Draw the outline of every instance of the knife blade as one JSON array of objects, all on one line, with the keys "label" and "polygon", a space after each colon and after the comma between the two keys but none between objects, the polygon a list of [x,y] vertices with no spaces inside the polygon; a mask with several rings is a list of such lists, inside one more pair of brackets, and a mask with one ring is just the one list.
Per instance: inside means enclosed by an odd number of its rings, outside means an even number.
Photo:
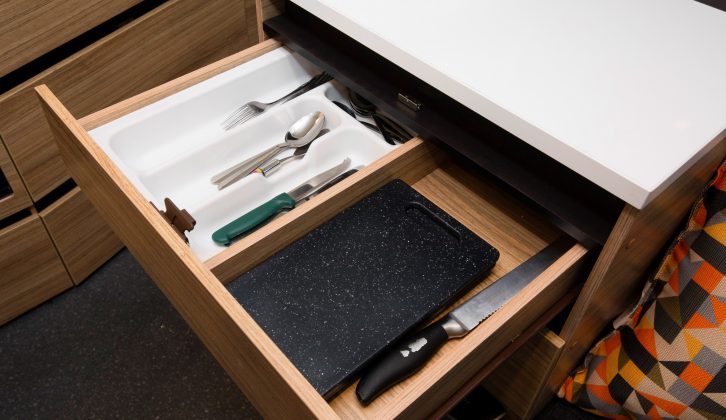
[{"label": "knife blade", "polygon": [[311,178],[290,191],[280,194],[214,232],[211,237],[217,244],[228,245],[237,237],[249,232],[270,219],[281,211],[293,209],[296,205],[333,181],[350,166],[351,158],[345,158],[343,162]]},{"label": "knife blade", "polygon": [[569,238],[564,238],[554,242],[524,262],[434,323],[394,344],[389,351],[375,361],[375,364],[364,373],[356,388],[356,395],[363,404],[367,404],[390,387],[414,374],[450,339],[463,337],[490,316],[536,278],[545,268],[553,263],[571,247],[573,241]]}]

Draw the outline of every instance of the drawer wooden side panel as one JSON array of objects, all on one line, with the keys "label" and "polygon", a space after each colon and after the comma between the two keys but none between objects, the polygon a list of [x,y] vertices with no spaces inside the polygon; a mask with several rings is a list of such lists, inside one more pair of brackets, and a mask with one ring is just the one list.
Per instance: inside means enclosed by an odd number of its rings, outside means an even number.
[{"label": "drawer wooden side panel", "polygon": [[102,211],[111,226],[139,262],[217,360],[264,417],[285,418],[292,416],[302,418],[330,418],[335,416],[330,407],[216,278],[192,253],[190,249],[158,212],[132,185],[46,86],[39,86],[37,91],[42,100],[47,117],[52,125],[62,152],[72,173],[95,207]]},{"label": "drawer wooden side panel", "polygon": [[[18,211],[31,206],[31,200],[3,143],[0,137],[0,173],[0,183],[4,178],[12,192],[0,190],[0,220]],[[4,187],[0,185],[0,188]]]},{"label": "drawer wooden side panel", "polygon": [[284,12],[285,8],[284,0],[256,0],[257,24],[257,31],[260,42],[268,38],[267,37],[263,29],[263,23],[264,21],[280,14]]},{"label": "drawer wooden side panel", "polygon": [[124,246],[77,186],[76,188],[42,211],[40,215],[74,283],[78,284],[120,250]]},{"label": "drawer wooden side panel", "polygon": [[491,394],[506,406],[510,414],[520,418],[527,418],[531,417],[535,400],[540,391],[544,387],[555,364],[565,345],[565,341],[551,330],[544,329],[529,340],[524,345],[497,368],[482,384],[487,390]]},{"label": "drawer wooden side panel", "polygon": [[0,4],[0,77],[31,61],[135,5],[142,0],[65,0],[33,1],[23,0],[4,0]]},{"label": "drawer wooden side panel", "polygon": [[67,289],[73,285],[39,217],[34,214],[0,231],[0,325]]},{"label": "drawer wooden side panel", "polygon": [[240,50],[250,45],[246,22],[245,1],[229,0],[185,0],[168,2],[0,97],[0,131],[32,198],[36,201],[69,177],[32,87],[46,83],[56,92],[73,114],[80,116],[93,112]]}]

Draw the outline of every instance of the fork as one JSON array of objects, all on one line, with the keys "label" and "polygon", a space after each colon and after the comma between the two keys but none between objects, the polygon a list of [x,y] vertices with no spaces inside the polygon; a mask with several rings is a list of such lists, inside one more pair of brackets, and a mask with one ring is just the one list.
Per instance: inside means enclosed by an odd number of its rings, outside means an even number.
[{"label": "fork", "polygon": [[225,119],[221,124],[224,130],[229,130],[236,126],[241,124],[263,113],[268,109],[276,105],[284,103],[313,89],[333,79],[328,73],[324,72],[315,76],[305,83],[286,95],[270,103],[264,103],[257,101],[251,101],[238,108]]},{"label": "fork", "polygon": [[360,121],[370,128],[381,133],[385,141],[394,146],[398,142],[403,143],[414,136],[393,120],[379,113],[374,105],[352,90],[349,90],[349,99],[352,110],[340,103],[336,104],[357,119],[357,116],[365,117],[373,119],[375,125],[373,125]]}]

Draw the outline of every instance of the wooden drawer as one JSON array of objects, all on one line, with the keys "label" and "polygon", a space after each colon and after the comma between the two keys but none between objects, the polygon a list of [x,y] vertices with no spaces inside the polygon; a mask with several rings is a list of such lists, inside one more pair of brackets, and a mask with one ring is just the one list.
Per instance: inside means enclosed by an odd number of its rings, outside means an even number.
[{"label": "wooden drawer", "polygon": [[3,143],[0,137],[0,220],[14,213],[31,206],[31,200]]},{"label": "wooden drawer", "polygon": [[83,33],[140,2],[142,0],[52,0],[48,1],[8,0],[0,3],[0,54],[0,77],[1,77]]},{"label": "wooden drawer", "polygon": [[123,245],[78,187],[76,187],[47,208],[41,211],[40,215],[73,281],[77,285],[121,249]]},{"label": "wooden drawer", "polygon": [[1,230],[0,231],[0,325],[69,288],[73,285],[40,219],[35,213]]},{"label": "wooden drawer", "polygon": [[249,46],[257,40],[250,40],[246,26],[245,2],[233,0],[173,0],[166,3],[83,50],[8,92],[0,97],[0,132],[33,200],[37,200],[69,178],[48,126],[43,120],[41,109],[32,88],[41,84],[47,84],[61,97],[70,110],[78,115],[88,114]]},{"label": "wooden drawer", "polygon": [[447,398],[542,314],[573,288],[586,264],[587,249],[575,242],[552,265],[545,267],[535,280],[498,311],[463,339],[449,342],[421,372],[391,389],[367,407],[358,403],[352,386],[330,401],[325,401],[225,288],[224,283],[238,276],[387,182],[397,178],[402,179],[500,250],[501,256],[495,268],[467,296],[494,282],[561,236],[563,233],[518,199],[496,186],[469,165],[459,162],[430,142],[415,138],[396,148],[345,180],[206,260],[201,260],[170,226],[145,196],[91,136],[87,131],[140,109],[280,47],[278,42],[270,40],[78,121],[47,86],[37,88],[62,153],[71,172],[90,200],[246,395],[264,415],[272,417],[389,418],[400,416],[424,416],[439,407]]}]

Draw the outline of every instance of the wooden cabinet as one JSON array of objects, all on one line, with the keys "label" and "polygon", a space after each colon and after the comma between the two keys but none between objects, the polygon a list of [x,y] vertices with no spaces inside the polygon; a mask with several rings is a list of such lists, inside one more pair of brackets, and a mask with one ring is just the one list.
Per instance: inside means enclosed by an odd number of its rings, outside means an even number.
[{"label": "wooden cabinet", "polygon": [[34,213],[20,221],[0,230],[0,325],[21,314],[27,310],[67,289],[73,285],[61,261],[55,248],[46,231],[40,218]]},{"label": "wooden cabinet", "polygon": [[73,282],[77,285],[84,280],[94,271],[122,248],[122,244],[96,210],[86,198],[80,189],[77,187],[40,212],[40,216],[64,263]]},{"label": "wooden cabinet", "polygon": [[244,48],[255,42],[249,39],[246,22],[245,2],[229,0],[173,0],[167,2],[88,47],[0,96],[0,134],[13,158],[32,198],[37,201],[69,178],[48,126],[43,120],[40,106],[33,92],[34,85],[46,84],[55,90],[75,115],[86,115]]},{"label": "wooden cabinet", "polygon": [[[527,361],[538,366],[539,374],[517,389],[527,396],[507,395],[527,401],[520,414],[536,413],[541,397],[585,352],[603,326],[629,303],[627,298],[639,288],[641,277],[726,152],[726,142],[721,142],[713,153],[704,158],[642,211],[616,201],[614,217],[600,218],[591,201],[574,202],[572,191],[552,193],[568,203],[556,202],[545,191],[534,191],[527,178],[506,168],[508,161],[476,160],[475,152],[492,138],[456,143],[456,132],[448,134],[444,147],[432,139],[413,138],[340,183],[209,258],[200,258],[176,233],[137,183],[131,181],[124,164],[112,158],[88,132],[151,107],[179,93],[189,101],[201,100],[188,91],[213,79],[286,46],[275,40],[270,40],[80,119],[65,104],[65,99],[47,86],[36,88],[49,124],[70,172],[91,201],[235,382],[263,415],[271,417],[381,418],[428,416],[458,397],[457,390],[467,388],[471,380],[499,357],[512,349],[511,342],[537,336],[527,328],[549,315],[548,310],[571,296],[577,299],[557,339],[547,334],[526,345],[524,352],[541,352],[542,358]],[[552,265],[544,268],[534,281],[463,339],[450,341],[422,371],[388,391],[368,406],[360,405],[351,386],[329,401],[322,398],[294,365],[223,286],[387,182],[399,177],[500,250],[502,254],[496,269],[476,286],[469,295],[492,283],[562,235],[592,228],[574,209],[583,208],[596,218],[595,243],[574,242]],[[396,96],[386,73],[356,77],[351,64],[334,61],[336,57],[346,58],[340,49],[332,51],[322,38],[303,46],[300,36],[287,45],[336,77],[339,82],[366,90],[378,104]],[[533,176],[550,177],[549,167],[526,168],[532,184],[541,185]],[[141,137],[154,131],[140,122],[129,125]],[[397,104],[386,109],[405,117],[413,114]],[[514,183],[533,194],[524,197],[509,187]],[[437,127],[457,127],[455,123],[436,118]],[[295,25],[290,34],[302,34],[306,28]],[[195,151],[203,154],[205,138]]]},{"label": "wooden cabinet", "polygon": [[[122,244],[78,188],[74,187],[33,89],[36,85],[47,84],[53,88],[75,114],[84,115],[93,112],[243,49],[257,42],[255,3],[251,1],[221,0],[190,0],[150,1],[128,0],[60,1],[22,1],[10,0],[0,6],[0,77],[15,70],[45,53],[68,42],[62,48],[65,52],[82,34],[87,45],[36,74],[29,73],[34,69],[22,68],[11,75],[17,81],[26,73],[28,78],[0,95],[0,219],[15,217],[19,211],[31,209],[36,215],[36,226],[47,229],[45,243],[55,245],[68,274],[77,285],[120,249]],[[0,312],[7,306],[28,309],[51,296],[44,288],[29,289],[17,303],[1,301]],[[0,272],[4,280],[16,282],[23,271]],[[108,34],[92,42],[100,23]],[[32,259],[22,259],[22,264],[36,264]]]},{"label": "wooden cabinet", "polygon": [[531,418],[535,413],[536,399],[540,391],[544,388],[553,368],[565,345],[565,341],[555,333],[547,329],[543,329],[528,341],[505,361],[490,375],[483,381],[483,386],[508,409],[509,413],[518,418]]},{"label": "wooden cabinet", "polygon": [[139,3],[142,0],[53,0],[47,1],[7,0],[0,3],[0,64],[0,77],[31,61]]}]

